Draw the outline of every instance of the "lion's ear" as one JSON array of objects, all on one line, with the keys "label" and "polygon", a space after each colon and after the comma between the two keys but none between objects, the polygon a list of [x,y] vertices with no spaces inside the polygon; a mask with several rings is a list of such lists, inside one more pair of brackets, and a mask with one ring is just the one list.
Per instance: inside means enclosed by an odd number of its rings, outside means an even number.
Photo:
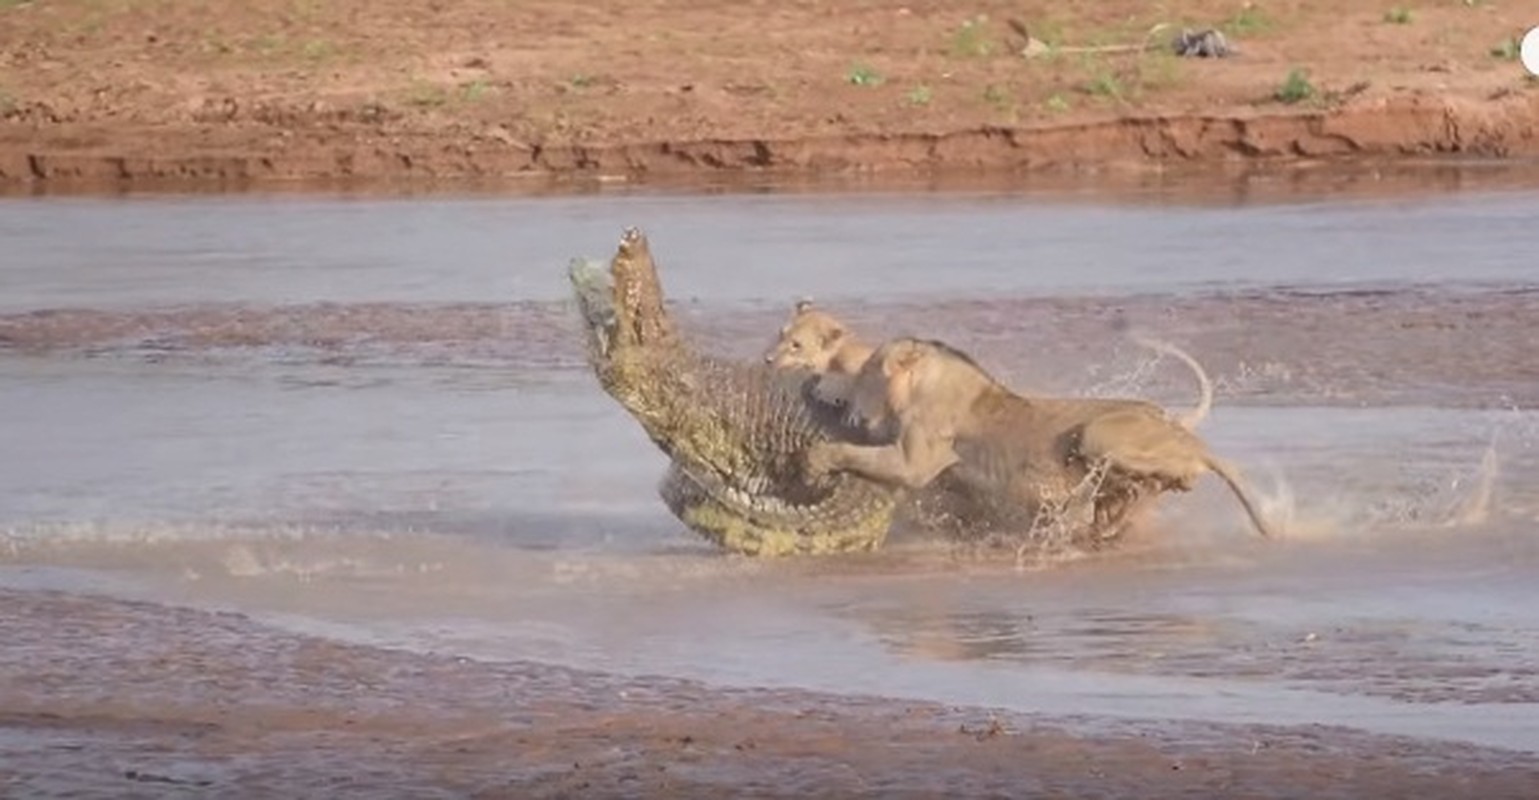
[{"label": "lion's ear", "polygon": [[913,341],[903,341],[895,344],[882,365],[886,380],[886,393],[890,406],[896,413],[905,414],[911,407],[922,380],[924,350]]},{"label": "lion's ear", "polygon": [[802,314],[812,309],[814,304],[812,298],[808,297],[805,297],[798,300],[794,306],[794,313],[798,314]]},{"label": "lion's ear", "polygon": [[889,384],[900,381],[912,379],[915,367],[920,363],[922,353],[912,341],[901,341],[888,345],[889,349],[882,360],[881,369],[884,377],[888,379]]},{"label": "lion's ear", "polygon": [[925,354],[924,348],[915,342],[907,341],[900,344],[892,356],[891,367],[894,373],[904,373],[913,371],[915,367],[919,365]]},{"label": "lion's ear", "polygon": [[826,348],[831,348],[846,336],[846,332],[843,327],[835,325],[824,330],[821,336],[822,345]]}]

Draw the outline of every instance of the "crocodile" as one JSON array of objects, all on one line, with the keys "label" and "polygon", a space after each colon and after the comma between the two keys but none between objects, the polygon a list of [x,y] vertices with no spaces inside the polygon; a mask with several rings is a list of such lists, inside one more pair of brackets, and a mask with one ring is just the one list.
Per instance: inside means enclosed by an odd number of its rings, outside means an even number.
[{"label": "crocodile", "polygon": [[648,241],[639,228],[626,228],[608,268],[592,259],[574,258],[567,267],[585,335],[587,360],[602,388],[639,423],[651,441],[671,460],[657,490],[671,513],[693,531],[728,551],[761,556],[804,555],[873,550],[881,547],[906,492],[851,473],[840,473],[813,479],[804,472],[804,454],[815,443],[853,436],[841,419],[812,402],[809,381],[757,361],[735,361],[701,352],[682,337],[668,313]]}]

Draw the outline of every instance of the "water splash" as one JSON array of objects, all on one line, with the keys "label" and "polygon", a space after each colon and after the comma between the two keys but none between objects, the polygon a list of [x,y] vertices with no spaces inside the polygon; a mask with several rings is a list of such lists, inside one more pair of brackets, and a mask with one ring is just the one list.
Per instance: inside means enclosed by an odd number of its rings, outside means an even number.
[{"label": "water splash", "polygon": [[[1494,502],[1495,487],[1499,472],[1499,462],[1494,435],[1483,455],[1467,493],[1452,504],[1442,523],[1443,527],[1461,529],[1487,524],[1491,519]],[[1461,482],[1456,478],[1452,488],[1457,491]]]}]

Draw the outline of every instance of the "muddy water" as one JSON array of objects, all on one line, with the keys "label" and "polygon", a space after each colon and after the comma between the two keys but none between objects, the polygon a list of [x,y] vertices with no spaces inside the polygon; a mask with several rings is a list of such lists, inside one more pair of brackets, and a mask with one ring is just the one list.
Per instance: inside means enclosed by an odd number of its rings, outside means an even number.
[{"label": "muddy water", "polygon": [[[543,198],[169,197],[0,201],[0,237],[7,243],[0,314],[0,584],[239,611],[286,629],[342,640],[507,662],[528,660],[622,674],[675,676],[723,686],[795,687],[1085,717],[1336,726],[1539,753],[1539,413],[1539,362],[1532,345],[1539,304],[1539,192],[1501,191],[1198,204],[1163,190],[1097,203],[1018,191],[911,194],[625,194]],[[722,557],[669,518],[653,492],[665,461],[585,371],[562,270],[571,255],[607,256],[622,225],[647,228],[685,324],[721,352],[748,357],[765,344],[794,296],[812,295],[875,336],[916,331],[964,346],[1018,387],[1075,393],[1139,392],[1179,407],[1195,399],[1189,375],[1120,339],[1122,322],[1186,345],[1218,381],[1217,408],[1203,429],[1217,450],[1242,465],[1291,532],[1286,542],[1258,543],[1225,493],[1212,484],[1167,502],[1153,536],[1123,554],[1048,563],[903,537],[874,557],[767,563]]]}]

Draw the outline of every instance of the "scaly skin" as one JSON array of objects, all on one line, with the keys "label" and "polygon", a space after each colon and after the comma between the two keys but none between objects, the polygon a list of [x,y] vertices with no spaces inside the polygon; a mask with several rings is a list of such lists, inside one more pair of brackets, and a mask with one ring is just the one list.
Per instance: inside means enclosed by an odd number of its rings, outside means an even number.
[{"label": "scaly skin", "polygon": [[839,430],[836,422],[819,413],[806,401],[798,383],[762,364],[729,362],[698,353],[679,337],[664,307],[661,289],[645,237],[633,228],[627,229],[607,272],[599,265],[582,259],[573,261],[568,272],[584,321],[589,361],[603,389],[626,409],[673,462],[658,491],[672,512],[691,529],[728,550],[755,555],[815,554],[877,549],[885,538],[901,493],[855,475],[837,474],[815,482],[803,475],[802,456],[814,442],[830,440]]}]

